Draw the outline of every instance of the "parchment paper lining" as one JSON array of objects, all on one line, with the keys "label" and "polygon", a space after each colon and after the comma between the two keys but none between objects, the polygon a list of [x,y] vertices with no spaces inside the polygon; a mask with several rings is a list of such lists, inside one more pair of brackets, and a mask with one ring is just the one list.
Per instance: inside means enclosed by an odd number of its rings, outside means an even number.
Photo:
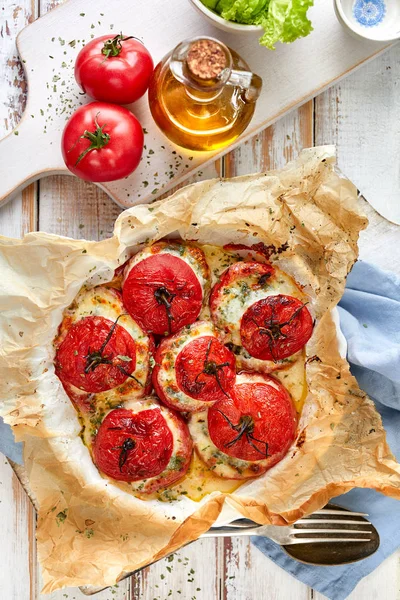
[{"label": "parchment paper lining", "polygon": [[[188,186],[161,202],[137,206],[122,213],[116,221],[113,238],[100,242],[81,241],[40,233],[27,234],[23,240],[0,239],[0,329],[2,342],[0,349],[0,414],[12,425],[16,439],[25,442],[25,462],[31,488],[39,503],[37,535],[38,551],[43,571],[45,594],[64,586],[92,585],[101,587],[113,584],[123,575],[166,554],[198,536],[214,523],[225,501],[242,514],[261,523],[286,524],[323,506],[329,498],[355,487],[370,487],[400,499],[400,468],[387,445],[381,420],[373,405],[350,374],[347,362],[339,356],[336,330],[329,312],[342,297],[346,276],[357,257],[357,238],[368,221],[358,212],[356,187],[336,173],[333,146],[304,150],[298,159],[281,171],[226,180],[212,180]],[[84,283],[95,285],[112,279],[114,269],[145,244],[176,233],[184,239],[219,245],[230,243],[263,243],[271,247],[271,259],[303,285],[317,320],[312,338],[306,347],[308,394],[300,422],[298,439],[285,458],[265,475],[244,485],[228,497],[215,492],[198,503],[184,497],[176,502],[142,501],[124,492],[100,476],[78,434],[80,428],[76,413],[54,372],[52,343],[64,311]],[[279,254],[272,250],[288,247]]]}]

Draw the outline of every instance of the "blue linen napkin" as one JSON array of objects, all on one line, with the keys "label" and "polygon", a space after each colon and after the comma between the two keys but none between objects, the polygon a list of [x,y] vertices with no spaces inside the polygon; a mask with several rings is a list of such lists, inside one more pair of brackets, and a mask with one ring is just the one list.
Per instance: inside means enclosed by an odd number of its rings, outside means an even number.
[{"label": "blue linen napkin", "polygon": [[[400,279],[395,274],[383,271],[370,264],[361,261],[355,264],[348,278],[345,292],[339,306],[341,328],[347,340],[348,348],[347,356],[353,374],[357,379],[360,386],[374,401],[377,409],[381,415],[391,450],[400,461],[400,356]],[[386,497],[372,490],[357,489],[331,500],[337,504],[355,511],[368,513],[380,536],[380,547],[374,555],[362,561],[345,566],[327,567],[308,566],[298,562],[287,556],[277,544],[268,540],[253,537],[252,542],[274,562],[298,579],[326,596],[331,600],[344,600],[362,578],[369,574],[400,546],[400,502]]]},{"label": "blue linen napkin", "polygon": [[[392,273],[385,272],[372,265],[360,261],[356,263],[348,278],[345,293],[339,305],[341,328],[348,342],[348,360],[361,388],[373,399],[382,417],[392,451],[400,461],[400,438],[397,434],[400,429],[400,278]],[[374,570],[380,563],[400,546],[400,502],[385,497],[371,490],[358,489],[334,499],[334,502],[349,509],[367,513],[380,534],[381,544],[379,550],[371,557],[354,564],[338,567],[319,567],[304,565],[287,556],[278,545],[268,540],[253,537],[253,543],[272,560],[301,581],[322,593],[331,600],[344,600],[362,578]],[[0,419],[0,451],[16,462],[22,463],[22,445],[14,443],[11,431]]]}]

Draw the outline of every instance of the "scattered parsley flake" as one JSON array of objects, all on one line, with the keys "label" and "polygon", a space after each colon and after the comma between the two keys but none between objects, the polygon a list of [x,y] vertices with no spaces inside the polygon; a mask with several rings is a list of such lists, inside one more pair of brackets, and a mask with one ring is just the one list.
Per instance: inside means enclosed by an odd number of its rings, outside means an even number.
[{"label": "scattered parsley flake", "polygon": [[56,516],[56,522],[58,526],[66,520],[67,516],[67,510],[69,509],[64,509],[64,511],[60,511]]}]

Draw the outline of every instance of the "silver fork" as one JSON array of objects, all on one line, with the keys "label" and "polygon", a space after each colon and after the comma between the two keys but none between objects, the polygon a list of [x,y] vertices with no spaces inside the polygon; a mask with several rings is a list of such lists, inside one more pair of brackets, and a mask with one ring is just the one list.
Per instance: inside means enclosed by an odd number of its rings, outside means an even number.
[{"label": "silver fork", "polygon": [[[366,536],[372,533],[369,521],[365,519],[368,515],[364,513],[330,509],[321,509],[289,526],[259,525],[248,519],[239,519],[226,526],[212,528],[200,537],[205,538],[210,537],[255,536],[267,537],[280,545],[287,545],[313,543],[369,542],[371,538]],[[365,529],[357,529],[351,528],[354,524]],[[345,516],[350,518],[335,518],[336,515],[341,517]],[[359,517],[359,519],[354,519],[350,517]],[[333,515],[334,518],[325,518]],[[353,534],[358,536],[349,537]]]}]

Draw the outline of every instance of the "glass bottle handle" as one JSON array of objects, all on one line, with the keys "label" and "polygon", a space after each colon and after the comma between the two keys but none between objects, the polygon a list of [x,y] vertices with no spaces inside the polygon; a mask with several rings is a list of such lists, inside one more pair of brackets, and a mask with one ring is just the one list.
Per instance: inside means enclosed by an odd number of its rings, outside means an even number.
[{"label": "glass bottle handle", "polygon": [[228,85],[239,86],[244,90],[244,98],[246,102],[250,103],[254,103],[258,98],[261,92],[262,84],[262,79],[257,75],[249,71],[236,70],[232,70],[228,81],[227,82]]}]

